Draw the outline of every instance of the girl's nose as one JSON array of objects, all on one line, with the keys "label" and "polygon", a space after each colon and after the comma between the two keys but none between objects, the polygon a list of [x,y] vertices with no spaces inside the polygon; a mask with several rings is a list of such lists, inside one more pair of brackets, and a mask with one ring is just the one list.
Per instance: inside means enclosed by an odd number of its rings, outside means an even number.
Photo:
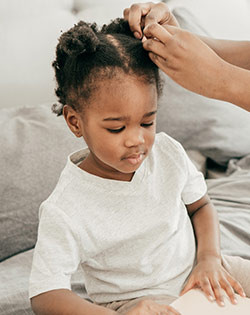
[{"label": "girl's nose", "polygon": [[125,142],[125,146],[128,147],[135,147],[145,143],[144,135],[143,131],[139,130],[141,131],[132,131],[128,134],[127,135]]}]

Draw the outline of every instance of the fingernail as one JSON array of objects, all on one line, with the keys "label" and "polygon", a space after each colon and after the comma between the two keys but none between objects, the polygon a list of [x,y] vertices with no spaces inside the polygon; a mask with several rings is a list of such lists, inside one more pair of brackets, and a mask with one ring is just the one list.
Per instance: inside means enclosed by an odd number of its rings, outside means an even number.
[{"label": "fingernail", "polygon": [[221,306],[225,306],[225,305],[224,301],[219,301],[219,303]]},{"label": "fingernail", "polygon": [[236,298],[233,299],[234,304],[237,304],[238,302]]},{"label": "fingernail", "polygon": [[134,36],[139,39],[141,38],[141,34],[138,32],[134,32]]},{"label": "fingernail", "polygon": [[209,296],[208,297],[208,298],[210,301],[214,301],[214,297],[211,295]]}]

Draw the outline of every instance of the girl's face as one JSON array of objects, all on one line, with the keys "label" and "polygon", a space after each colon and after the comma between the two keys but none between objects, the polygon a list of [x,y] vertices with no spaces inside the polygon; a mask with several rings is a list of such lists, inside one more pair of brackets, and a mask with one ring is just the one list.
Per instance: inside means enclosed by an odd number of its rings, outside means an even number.
[{"label": "girl's face", "polygon": [[77,113],[68,106],[65,107],[64,114],[66,120],[70,128],[78,137],[83,136],[85,141],[88,146],[90,153],[86,159],[81,163],[80,167],[90,173],[105,178],[127,181],[131,180],[134,173],[139,167],[150,151],[154,142],[155,133],[157,102],[157,91],[155,85],[146,83],[134,77],[126,75],[122,75],[101,83],[92,99],[83,113]]}]

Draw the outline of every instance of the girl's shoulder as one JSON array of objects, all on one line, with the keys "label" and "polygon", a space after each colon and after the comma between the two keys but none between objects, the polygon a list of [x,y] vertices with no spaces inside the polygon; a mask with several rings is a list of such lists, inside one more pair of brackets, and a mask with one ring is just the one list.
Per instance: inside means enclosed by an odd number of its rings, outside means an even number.
[{"label": "girl's shoulder", "polygon": [[167,153],[171,155],[173,154],[182,155],[185,151],[182,145],[176,140],[164,132],[156,133],[155,144],[156,149],[161,150],[165,153]]},{"label": "girl's shoulder", "polygon": [[159,132],[156,136],[152,154],[154,158],[155,162],[158,161],[157,164],[164,168],[169,168],[169,167],[178,169],[178,170],[182,169],[182,170],[186,168],[188,158],[186,153],[184,149],[180,143],[170,136],[163,132]]}]

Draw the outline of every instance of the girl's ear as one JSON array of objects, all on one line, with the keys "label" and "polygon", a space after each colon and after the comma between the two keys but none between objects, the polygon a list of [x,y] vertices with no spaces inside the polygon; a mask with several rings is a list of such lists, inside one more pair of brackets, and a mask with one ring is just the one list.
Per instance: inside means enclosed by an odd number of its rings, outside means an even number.
[{"label": "girl's ear", "polygon": [[83,136],[82,131],[82,123],[81,119],[80,114],[75,111],[72,107],[68,105],[64,105],[63,110],[63,115],[70,129],[75,135],[76,137],[80,137]]}]

